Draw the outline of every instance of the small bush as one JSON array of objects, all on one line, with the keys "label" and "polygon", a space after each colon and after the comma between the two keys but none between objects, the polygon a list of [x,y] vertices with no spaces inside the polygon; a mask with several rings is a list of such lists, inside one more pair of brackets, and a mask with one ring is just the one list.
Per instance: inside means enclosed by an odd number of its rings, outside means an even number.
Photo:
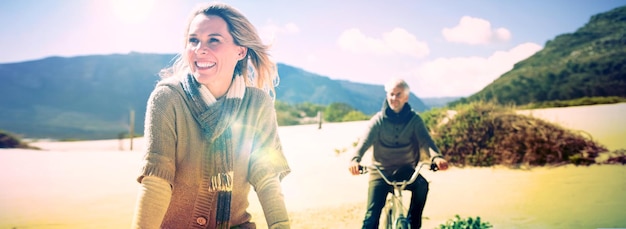
[{"label": "small bush", "polygon": [[482,222],[480,217],[476,217],[475,219],[471,217],[465,218],[467,219],[462,219],[459,215],[455,215],[455,218],[453,219],[448,220],[445,224],[440,224],[439,229],[486,229],[494,227],[489,223],[487,222]]},{"label": "small bush", "polygon": [[300,122],[300,118],[294,115],[287,111],[277,110],[276,113],[277,118],[277,122],[279,126],[283,126],[298,125]]},{"label": "small bush", "polygon": [[[580,165],[587,165],[595,163],[595,158],[602,152],[607,152],[606,148],[580,134],[543,120],[529,116],[515,113],[512,107],[503,107],[494,103],[476,102],[454,107],[458,114],[444,126],[432,121],[427,122],[437,145],[450,163],[457,166],[484,166],[503,165],[513,167],[517,167],[521,165],[533,166],[554,165],[569,163]],[[430,117],[440,117],[436,115],[426,115]]]},{"label": "small bush", "polygon": [[10,133],[0,130],[0,148],[28,148],[27,144],[21,142],[21,140],[17,137]]},{"label": "small bush", "polygon": [[620,149],[613,151],[609,157],[604,163],[607,164],[619,164],[626,165],[626,149]]},{"label": "small bush", "polygon": [[344,115],[341,120],[343,122],[355,121],[368,120],[370,117],[357,110],[353,110]]},{"label": "small bush", "polygon": [[335,102],[330,104],[325,108],[324,115],[324,120],[330,122],[341,122],[344,116],[352,111],[356,110],[350,105],[346,103]]}]

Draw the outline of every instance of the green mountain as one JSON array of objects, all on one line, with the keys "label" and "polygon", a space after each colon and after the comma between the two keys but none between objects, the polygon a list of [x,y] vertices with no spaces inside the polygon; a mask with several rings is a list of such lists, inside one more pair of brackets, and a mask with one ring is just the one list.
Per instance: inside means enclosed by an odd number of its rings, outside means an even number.
[{"label": "green mountain", "polygon": [[0,129],[31,138],[51,138],[64,139],[68,138],[85,139],[116,138],[120,132],[128,132],[129,114],[131,109],[135,109],[135,116],[139,124],[134,127],[143,129],[142,119],[149,94],[159,78],[156,73],[171,61],[172,55],[148,55],[134,53],[126,55],[102,55],[67,58],[55,57],[18,63],[0,64],[0,77],[3,82],[0,86]]},{"label": "green mountain", "polygon": [[575,99],[585,97],[598,97],[615,96],[626,97],[626,6],[592,16],[588,23],[574,32],[560,35],[546,43],[544,48],[532,56],[516,64],[512,70],[504,74],[479,92],[469,97],[456,101],[461,103],[479,100],[493,100],[505,104],[511,103],[519,105],[538,102]]},{"label": "green mountain", "polygon": [[[128,132],[129,127],[130,111],[133,110],[135,115],[135,133],[142,134],[146,103],[150,93],[159,79],[157,72],[170,64],[175,55],[130,53],[126,54],[81,56],[68,58],[60,57],[52,57],[38,60],[15,63],[0,64],[0,129],[29,138],[80,139],[104,139],[117,138],[119,134]],[[323,105],[338,102],[346,103],[366,114],[372,114],[380,109],[384,96],[383,86],[357,83],[347,81],[335,80],[280,63],[278,69],[281,81],[276,90],[277,100],[291,104],[306,102]],[[412,96],[410,101],[415,110],[423,111],[428,108],[416,97]]]},{"label": "green mountain", "polygon": [[427,107],[431,108],[435,108],[444,107],[449,103],[457,100],[463,97],[459,97],[455,96],[453,97],[434,97],[424,98],[420,98],[424,103]]},{"label": "green mountain", "polygon": [[[380,85],[366,84],[342,80],[334,80],[327,77],[308,72],[295,67],[279,63],[278,68],[280,79],[279,85],[276,88],[277,100],[292,104],[297,104],[305,102],[309,102],[314,104],[327,105],[338,102],[345,103],[366,114],[370,115],[375,113],[381,109],[385,96],[384,86]],[[430,108],[424,104],[422,100],[411,94],[409,100],[409,102],[413,109],[421,112]]]}]

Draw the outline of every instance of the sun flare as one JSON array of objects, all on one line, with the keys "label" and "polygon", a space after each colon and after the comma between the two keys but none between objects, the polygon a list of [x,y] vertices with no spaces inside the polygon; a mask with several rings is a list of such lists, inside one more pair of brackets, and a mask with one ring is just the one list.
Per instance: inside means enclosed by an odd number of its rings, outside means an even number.
[{"label": "sun flare", "polygon": [[114,0],[110,2],[114,5],[113,6],[114,12],[117,18],[125,22],[132,23],[136,23],[141,22],[147,19],[152,10],[154,4],[154,0]]}]

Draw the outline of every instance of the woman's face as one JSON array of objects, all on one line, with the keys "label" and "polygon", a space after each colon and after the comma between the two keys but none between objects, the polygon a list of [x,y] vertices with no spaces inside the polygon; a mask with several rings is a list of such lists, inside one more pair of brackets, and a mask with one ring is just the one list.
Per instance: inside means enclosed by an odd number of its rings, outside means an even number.
[{"label": "woman's face", "polygon": [[229,31],[227,23],[219,16],[199,14],[191,22],[188,33],[188,39],[186,47],[186,52],[192,74],[193,74],[198,82],[208,87],[212,92],[217,91],[226,91],[230,85],[234,71],[237,62],[245,57],[246,52],[246,48],[236,45]]}]

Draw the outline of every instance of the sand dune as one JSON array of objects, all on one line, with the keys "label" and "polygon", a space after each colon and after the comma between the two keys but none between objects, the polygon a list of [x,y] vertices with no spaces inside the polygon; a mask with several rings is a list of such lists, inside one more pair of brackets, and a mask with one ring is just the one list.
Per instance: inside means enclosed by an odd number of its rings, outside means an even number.
[{"label": "sand dune", "polygon": [[[452,168],[448,171],[423,174],[430,182],[430,194],[424,214],[424,228],[433,228],[458,214],[463,217],[478,216],[500,228],[626,228],[626,166],[612,165],[596,165],[587,167],[566,166],[551,168],[538,168],[530,170],[515,170],[503,168]],[[132,217],[138,185],[134,180],[139,168],[138,164],[143,152],[144,140],[139,138],[134,141],[134,151],[119,151],[120,144],[118,140],[75,142],[39,142],[33,144],[42,147],[43,151],[12,149],[0,149],[0,228],[128,228]],[[349,176],[346,167],[350,157],[349,153],[335,153],[351,147],[365,127],[365,122],[324,124],[320,131],[316,125],[282,127],[278,130],[293,172],[283,180],[283,190],[294,228],[359,228],[364,212],[367,184],[367,176]],[[250,211],[260,228],[266,228],[261,210],[254,192],[250,196],[251,202]],[[128,149],[128,141],[121,143]]]},{"label": "sand dune", "polygon": [[618,104],[609,104],[586,106],[526,110],[517,111],[518,113],[530,115],[539,118],[556,123],[566,128],[582,132],[580,133],[591,137],[595,140],[606,146],[609,150],[626,149],[626,117],[626,103],[620,103]]}]

